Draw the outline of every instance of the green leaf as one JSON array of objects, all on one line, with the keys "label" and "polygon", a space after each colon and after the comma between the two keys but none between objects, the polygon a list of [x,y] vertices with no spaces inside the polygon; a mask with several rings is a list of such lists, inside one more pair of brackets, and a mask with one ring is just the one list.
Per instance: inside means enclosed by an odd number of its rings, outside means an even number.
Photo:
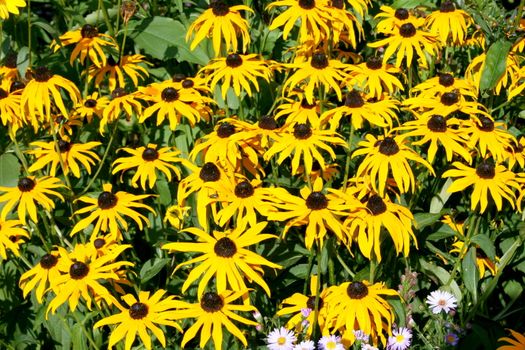
[{"label": "green leaf", "polygon": [[[439,280],[440,284],[445,285],[449,283],[450,277],[450,273],[441,267],[435,265],[426,261],[422,257],[419,261],[421,266],[427,276],[435,276]],[[455,280],[452,280],[449,285],[451,290],[458,300],[458,303],[462,298],[462,293],[458,285]]]},{"label": "green leaf", "polygon": [[414,215],[415,223],[415,227],[420,230],[421,230],[425,227],[434,224],[441,217],[441,213],[418,213]]},{"label": "green leaf", "polygon": [[392,6],[394,9],[401,8],[405,8],[410,9],[415,7],[422,6],[430,8],[432,8],[435,6],[432,2],[428,1],[414,0],[395,0]]},{"label": "green leaf", "polygon": [[163,267],[165,267],[167,263],[170,259],[166,258],[154,258],[149,260],[145,263],[141,269],[140,274],[141,282],[144,283],[148,281],[155,276],[161,271]]},{"label": "green leaf", "polygon": [[87,340],[84,335],[82,329],[82,328],[86,326],[80,323],[75,323],[77,324],[74,324],[71,330],[73,350],[82,350],[87,349]]},{"label": "green leaf", "polygon": [[20,173],[20,166],[17,157],[12,154],[7,153],[0,156],[0,186],[4,186],[11,187],[17,184]]},{"label": "green leaf", "polygon": [[500,39],[492,44],[488,49],[483,70],[481,75],[480,88],[483,91],[493,89],[505,72],[506,68],[508,52],[512,46],[512,43],[503,39]]},{"label": "green leaf", "polygon": [[160,196],[160,203],[163,205],[167,205],[171,204],[172,198],[171,194],[167,180],[163,179],[156,180],[156,184],[157,190]]},{"label": "green leaf", "polygon": [[471,238],[471,242],[479,246],[483,251],[490,259],[494,261],[495,259],[495,247],[493,243],[489,237],[487,235],[483,234],[478,234]]},{"label": "green leaf", "polygon": [[430,213],[440,213],[446,203],[451,195],[447,190],[453,182],[451,178],[448,178],[438,194],[433,197],[431,201],[429,212]]},{"label": "green leaf", "polygon": [[462,261],[462,276],[464,284],[467,290],[471,293],[474,303],[476,302],[478,294],[477,286],[479,279],[479,272],[477,268],[476,259],[476,247],[471,247],[467,253]]}]

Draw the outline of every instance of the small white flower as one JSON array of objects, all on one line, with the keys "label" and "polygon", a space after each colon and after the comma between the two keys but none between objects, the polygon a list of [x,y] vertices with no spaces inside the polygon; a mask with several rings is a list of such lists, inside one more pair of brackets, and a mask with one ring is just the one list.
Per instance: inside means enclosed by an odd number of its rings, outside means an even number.
[{"label": "small white flower", "polygon": [[431,292],[426,301],[429,306],[434,314],[437,314],[444,310],[447,314],[450,310],[454,310],[456,307],[457,299],[455,296],[448,292],[440,290],[435,291]]},{"label": "small white flower", "polygon": [[312,310],[313,309],[307,308],[302,308],[301,311],[302,316],[306,318],[311,314]]},{"label": "small white flower", "polygon": [[387,347],[388,350],[404,350],[409,348],[411,343],[412,333],[408,328],[402,327],[392,331],[392,336],[389,337]]},{"label": "small white flower", "polygon": [[361,346],[361,350],[379,350],[378,348],[373,346],[369,344],[362,344]]},{"label": "small white flower", "polygon": [[367,343],[369,342],[369,335],[365,334],[362,330],[353,330],[353,333],[357,341],[361,341]]},{"label": "small white flower", "polygon": [[315,350],[315,345],[313,341],[309,340],[307,341],[303,341],[295,346],[293,349],[294,350]]},{"label": "small white flower", "polygon": [[297,339],[293,331],[288,331],[285,327],[275,328],[272,332],[270,332],[267,338],[268,348],[270,350],[293,350],[294,344]]},{"label": "small white flower", "polygon": [[319,340],[318,345],[319,350],[345,350],[344,346],[341,343],[341,337],[333,335],[328,335],[330,336],[324,336]]}]

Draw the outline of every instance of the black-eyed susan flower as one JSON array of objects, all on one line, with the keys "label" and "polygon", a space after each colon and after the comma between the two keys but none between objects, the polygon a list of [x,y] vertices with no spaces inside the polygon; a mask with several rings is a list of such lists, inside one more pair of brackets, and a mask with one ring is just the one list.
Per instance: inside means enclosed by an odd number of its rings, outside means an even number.
[{"label": "black-eyed susan flower", "polygon": [[137,183],[140,179],[140,185],[142,189],[146,190],[146,183],[150,189],[153,188],[157,179],[157,171],[162,172],[170,183],[173,171],[180,180],[181,176],[180,170],[171,163],[180,163],[186,161],[178,156],[182,153],[172,147],[163,147],[157,150],[157,144],[148,144],[147,147],[142,146],[135,149],[131,148],[122,148],[121,150],[128,153],[131,156],[117,158],[113,163],[113,167],[112,174],[122,171],[136,169],[135,173],[131,181],[132,187],[138,187]]},{"label": "black-eyed susan flower", "polygon": [[33,222],[37,222],[37,203],[49,212],[55,207],[55,203],[52,197],[57,197],[64,201],[63,196],[55,190],[64,186],[57,177],[46,176],[39,178],[32,176],[27,177],[23,177],[18,180],[17,186],[13,187],[0,187],[0,192],[4,192],[0,196],[0,203],[6,202],[2,209],[0,217],[5,219],[8,214],[15,208],[21,222],[27,225],[27,214]]},{"label": "black-eyed susan flower", "polygon": [[448,1],[448,0],[441,3],[439,10],[433,12],[426,17],[425,21],[431,33],[437,35],[443,46],[450,42],[455,45],[464,45],[466,38],[468,29],[474,22],[470,15],[463,10],[457,9],[453,1]]},{"label": "black-eyed susan flower", "polygon": [[79,215],[89,213],[89,215],[76,223],[71,232],[71,236],[87,228],[90,224],[95,223],[91,236],[96,236],[100,231],[115,234],[119,231],[119,226],[127,230],[129,226],[126,217],[133,220],[138,226],[141,231],[145,222],[149,227],[150,223],[147,217],[135,210],[139,208],[146,209],[153,213],[156,213],[151,207],[141,202],[144,199],[150,197],[150,195],[135,195],[122,191],[116,193],[112,193],[112,184],[103,184],[103,190],[96,199],[85,195],[77,200],[88,204],[88,205],[76,211],[73,215]]},{"label": "black-eyed susan flower", "polygon": [[[338,0],[332,0],[330,6],[327,7],[331,17],[330,22],[333,44],[337,43],[342,39],[346,42],[350,43],[351,47],[355,49],[359,40],[365,35],[361,24],[354,14],[347,9],[344,1]],[[365,11],[367,8],[367,4],[363,1],[357,0],[359,1],[353,1],[354,4],[359,2],[364,4]]]},{"label": "black-eyed susan flower", "polygon": [[125,339],[125,349],[130,350],[138,334],[146,349],[151,350],[151,337],[147,330],[149,330],[153,333],[162,346],[166,348],[166,340],[164,332],[158,325],[163,325],[173,327],[182,332],[180,325],[175,320],[177,316],[176,309],[182,302],[175,300],[174,296],[170,295],[163,298],[166,293],[162,288],[150,296],[150,292],[144,291],[139,292],[138,298],[131,294],[127,294],[121,298],[129,307],[122,306],[120,303],[115,303],[121,312],[104,318],[95,323],[94,329],[107,325],[118,324],[118,326],[112,330],[109,340],[108,347],[111,348],[120,341]]},{"label": "black-eyed susan flower", "polygon": [[5,220],[0,217],[0,257],[5,260],[7,259],[7,250],[11,251],[16,257],[20,255],[19,249],[19,245],[23,242],[22,238],[29,238],[29,234],[26,230],[21,227],[22,223],[20,220]]},{"label": "black-eyed susan flower", "polygon": [[383,282],[371,284],[367,280],[363,281],[346,282],[336,286],[332,286],[328,288],[325,302],[329,304],[326,322],[329,328],[335,330],[339,330],[343,336],[343,341],[354,342],[355,338],[354,330],[360,330],[365,334],[370,335],[371,341],[374,345],[378,345],[378,338],[384,346],[386,343],[385,331],[389,333],[394,319],[392,308],[383,296],[398,296],[397,292],[391,289],[386,288]]},{"label": "black-eyed susan flower", "polygon": [[[498,80],[494,88],[495,95],[499,95],[501,93],[502,89],[507,88],[512,85],[512,84],[519,75],[520,69],[520,60],[518,55],[514,52],[510,51],[506,57],[506,66],[505,71]],[[465,72],[465,78],[473,82],[473,83],[479,91],[480,87],[482,72],[485,70],[487,54],[483,53],[472,59]],[[509,101],[518,92],[511,89],[512,96],[510,96]]]},{"label": "black-eyed susan flower", "polygon": [[[512,82],[508,88],[508,99],[509,101],[515,97],[520,95],[525,88],[525,68],[521,67],[518,71],[514,72],[514,77],[512,78]],[[525,44],[525,40],[523,40],[524,42]]]},{"label": "black-eyed susan flower", "polygon": [[481,161],[475,168],[470,167],[459,162],[455,162],[451,165],[455,168],[446,171],[442,176],[443,178],[450,177],[454,178],[453,182],[446,192],[453,193],[463,191],[468,187],[473,186],[471,198],[471,210],[475,210],[478,204],[480,204],[479,210],[481,214],[487,209],[489,201],[495,204],[498,211],[502,211],[504,198],[514,209],[516,202],[515,190],[520,190],[520,186],[516,180],[516,175],[512,172],[506,169],[503,165],[495,164],[489,159]]},{"label": "black-eyed susan flower", "polygon": [[22,113],[30,122],[36,131],[41,124],[47,124],[51,121],[52,105],[56,107],[65,118],[69,117],[69,110],[66,106],[62,97],[61,90],[65,91],[75,106],[80,99],[80,93],[75,84],[62,76],[54,74],[46,67],[37,67],[32,73],[33,79],[28,82],[22,93],[20,102]]},{"label": "black-eyed susan flower", "polygon": [[505,342],[508,343],[500,346],[499,346],[497,350],[521,350],[525,349],[525,334],[521,334],[518,332],[511,329],[507,329],[511,334],[513,338],[509,337],[502,337],[498,339],[498,342]]},{"label": "black-eyed susan flower", "polygon": [[117,280],[121,277],[115,272],[125,266],[133,266],[133,263],[126,261],[115,261],[120,254],[131,245],[122,245],[105,255],[98,257],[93,249],[83,244],[77,244],[72,252],[68,252],[62,247],[58,248],[61,258],[57,265],[61,274],[52,281],[51,288],[56,295],[49,304],[47,312],[55,313],[59,306],[68,302],[70,311],[75,311],[81,298],[86,302],[86,305],[91,311],[93,299],[102,299],[109,305],[113,304],[115,299],[101,281]]},{"label": "black-eyed susan flower", "polygon": [[[499,257],[495,256],[495,259],[493,260],[486,255],[482,249],[478,246],[476,246],[476,265],[478,269],[480,278],[484,278],[486,271],[490,271],[490,275],[494,276],[497,272],[497,268],[496,263],[499,262]],[[468,251],[465,241],[461,240],[458,240],[452,244],[453,248],[449,250],[449,253],[454,253],[458,254],[458,259],[463,259]],[[462,236],[460,237],[463,239],[466,237]]]},{"label": "black-eyed susan flower", "polygon": [[436,76],[428,79],[414,87],[410,92],[418,93],[418,97],[431,98],[441,98],[446,93],[454,92],[459,94],[459,96],[467,96],[473,99],[477,99],[477,90],[472,81],[455,77],[450,73],[441,73]]},{"label": "black-eyed susan flower", "polygon": [[433,115],[441,115],[445,117],[455,112],[459,112],[470,115],[483,114],[487,116],[486,107],[480,103],[468,99],[457,90],[452,90],[454,91],[445,92],[439,96],[431,97],[426,97],[418,96],[407,99],[403,101],[403,106],[412,112],[420,114],[425,117]]},{"label": "black-eyed susan flower", "polygon": [[62,47],[74,44],[76,45],[70,57],[70,64],[72,64],[76,58],[80,56],[80,63],[83,64],[87,56],[90,60],[97,68],[106,65],[106,55],[103,49],[105,47],[117,47],[114,39],[110,36],[99,32],[97,28],[89,24],[85,24],[84,26],[75,30],[69,31],[59,37],[60,43],[53,43],[52,46],[55,53],[57,51]]},{"label": "black-eyed susan flower", "polygon": [[285,65],[291,69],[296,69],[294,73],[286,80],[283,86],[283,93],[293,89],[303,84],[304,96],[309,104],[314,104],[314,89],[319,89],[322,85],[327,93],[332,88],[341,102],[342,94],[340,86],[341,82],[347,77],[346,69],[347,65],[338,60],[333,59],[329,59],[325,53],[320,52],[315,54],[306,61],[289,64]]},{"label": "black-eyed susan flower", "polygon": [[413,11],[405,8],[399,8],[395,9],[391,7],[384,5],[380,7],[380,12],[373,18],[379,21],[376,26],[376,32],[384,34],[390,34],[394,33],[404,24],[413,22],[417,20],[417,18],[414,14]]},{"label": "black-eyed susan flower", "polygon": [[200,295],[198,303],[194,303],[180,302],[181,304],[176,312],[177,317],[183,319],[196,319],[194,323],[186,330],[185,330],[181,345],[184,348],[187,343],[196,336],[200,329],[200,338],[199,347],[204,348],[208,342],[211,335],[215,349],[222,350],[223,332],[223,326],[246,347],[247,343],[246,337],[243,333],[232,321],[233,320],[249,326],[255,326],[257,323],[239,315],[235,312],[251,312],[256,311],[255,307],[251,305],[234,304],[233,302],[241,296],[245,295],[246,290],[239,290],[234,292],[226,289],[225,291],[217,293],[210,291]]},{"label": "black-eyed susan flower", "polygon": [[129,93],[123,88],[117,87],[111,94],[112,99],[103,111],[103,115],[99,125],[99,130],[102,135],[105,131],[107,123],[108,124],[116,122],[123,113],[129,120],[134,113],[140,116],[143,108],[141,104],[137,99],[137,92]]},{"label": "black-eyed susan flower", "polygon": [[207,77],[206,82],[212,91],[218,83],[221,82],[221,95],[224,100],[229,88],[232,87],[236,96],[241,96],[241,90],[246,92],[250,96],[252,96],[252,86],[259,92],[259,85],[256,79],[261,78],[269,82],[272,73],[266,62],[260,58],[258,54],[244,54],[231,53],[225,57],[215,59],[206,66],[202,68],[199,74],[203,74]]},{"label": "black-eyed susan flower", "polygon": [[[252,9],[245,5],[239,5],[229,6],[226,1],[220,0],[210,0],[209,8],[202,13],[189,27],[186,36],[186,42],[190,39],[195,32],[195,35],[189,49],[194,50],[205,37],[212,38],[214,51],[216,57],[220,56],[223,52],[232,52],[240,51],[237,38],[240,33],[242,40],[242,52],[245,52],[250,42],[249,26],[247,20],[242,17],[240,11],[245,11],[253,13]],[[222,40],[224,40],[225,46],[222,45]]]},{"label": "black-eyed susan flower", "polygon": [[54,133],[64,139],[72,136],[74,132],[73,127],[77,127],[77,132],[83,125],[83,118],[79,115],[73,112],[67,119],[62,115],[53,115],[51,124],[48,130],[50,134]]},{"label": "black-eyed susan flower", "polygon": [[[269,115],[262,115],[257,122],[253,124],[242,122],[237,120],[236,122],[239,127],[241,127],[241,131],[239,131],[245,135],[246,142],[251,145],[256,150],[262,152],[270,147],[274,140],[279,139],[280,129],[279,124],[273,116]],[[253,173],[250,169],[245,169],[247,170]]]},{"label": "black-eyed susan flower", "polygon": [[334,131],[326,130],[322,130],[318,128],[313,128],[308,124],[296,124],[292,128],[288,128],[264,155],[264,159],[267,161],[278,154],[277,163],[280,164],[288,157],[292,157],[292,175],[297,174],[300,163],[304,164],[304,171],[308,176],[312,171],[313,161],[317,160],[322,168],[325,166],[325,161],[323,156],[319,150],[322,150],[329,154],[333,161],[335,158],[335,153],[331,145],[336,146],[347,147],[346,142]]},{"label": "black-eyed susan flower", "polygon": [[57,279],[61,274],[58,268],[58,264],[61,257],[58,251],[55,250],[42,256],[39,262],[32,268],[24,273],[20,278],[19,285],[22,290],[24,299],[36,286],[35,294],[38,302],[43,303],[43,297],[47,292],[51,290],[49,287],[54,284]]},{"label": "black-eyed susan flower", "polygon": [[525,167],[525,136],[520,136],[516,143],[510,145],[512,146],[507,148],[506,147],[507,155],[505,158],[508,164],[508,167],[511,171],[517,163],[521,168]]},{"label": "black-eyed susan flower", "polygon": [[164,217],[163,222],[168,223],[174,228],[178,230],[182,230],[192,208],[189,206],[183,206],[179,204],[169,206],[166,210],[166,212]]},{"label": "black-eyed susan flower", "polygon": [[3,81],[0,85],[0,120],[4,126],[11,126],[19,128],[22,124],[23,120],[21,117],[21,110],[20,106],[21,100],[21,90],[11,92],[8,86]]},{"label": "black-eyed susan flower", "polygon": [[426,167],[433,176],[434,172],[431,165],[414,151],[406,145],[406,141],[401,136],[377,138],[371,134],[367,134],[364,141],[358,142],[361,147],[355,151],[352,156],[366,155],[357,170],[357,176],[370,175],[372,187],[380,196],[384,195],[386,184],[390,172],[396,183],[400,193],[414,192],[415,187],[415,180],[414,173],[408,162],[410,160],[418,163]]},{"label": "black-eyed susan flower", "polygon": [[2,20],[6,20],[9,16],[10,12],[12,14],[18,15],[20,10],[18,9],[26,6],[26,2],[23,0],[5,0],[0,3],[0,17]]},{"label": "black-eyed susan flower", "polygon": [[27,171],[32,172],[37,171],[49,166],[49,176],[56,176],[58,164],[60,164],[65,175],[72,173],[76,178],[81,178],[81,168],[79,164],[83,165],[89,175],[91,172],[91,167],[101,160],[99,157],[92,149],[102,144],[96,141],[81,143],[70,142],[67,138],[60,139],[56,142],[52,141],[48,142],[38,141],[29,144],[35,148],[26,152],[35,156],[36,160],[31,165]]},{"label": "black-eyed susan flower", "polygon": [[98,86],[102,83],[107,75],[108,79],[109,90],[112,91],[118,87],[123,88],[126,86],[126,76],[130,79],[135,87],[138,86],[139,80],[149,76],[148,70],[139,64],[147,65],[151,64],[145,60],[145,56],[138,54],[131,55],[123,55],[118,62],[110,55],[106,63],[103,67],[98,67],[94,65],[89,68],[89,80],[95,79],[95,85]]},{"label": "black-eyed susan flower", "polygon": [[347,71],[349,72],[349,76],[347,80],[347,86],[352,86],[356,85],[360,88],[369,92],[369,96],[372,97],[379,98],[383,96],[383,92],[387,92],[388,94],[392,94],[397,90],[403,91],[404,87],[401,81],[393,74],[398,74],[402,71],[399,68],[389,64],[384,64],[381,58],[376,56],[372,56],[367,59],[367,61],[356,65],[349,65]]},{"label": "black-eyed susan flower", "polygon": [[283,98],[284,102],[278,105],[276,109],[275,119],[277,120],[282,117],[286,117],[285,125],[304,124],[308,124],[316,128],[320,126],[321,102],[315,98],[310,104],[304,97],[302,93],[298,94],[299,100],[288,97]]},{"label": "black-eyed susan flower", "polygon": [[17,60],[18,56],[16,52],[11,52],[7,54],[4,60],[4,65],[0,66],[0,77],[2,77],[2,86],[6,91],[6,85],[10,90],[14,91],[18,89],[16,86],[12,88],[11,87],[13,83],[17,82],[21,83],[20,78],[20,74],[18,70]]},{"label": "black-eyed susan flower", "polygon": [[108,105],[110,101],[108,97],[104,96],[99,96],[99,92],[95,92],[83,98],[80,102],[76,107],[76,112],[81,118],[86,118],[89,123],[93,120],[93,116],[95,115],[99,118],[103,118],[103,112]]},{"label": "black-eyed susan flower", "polygon": [[502,121],[495,121],[487,116],[483,115],[479,115],[479,116],[472,118],[465,123],[464,128],[465,133],[469,135],[468,144],[469,148],[477,148],[479,151],[481,156],[485,158],[489,152],[497,163],[507,160],[508,150],[511,146],[517,142],[513,135],[506,130],[506,123]]}]

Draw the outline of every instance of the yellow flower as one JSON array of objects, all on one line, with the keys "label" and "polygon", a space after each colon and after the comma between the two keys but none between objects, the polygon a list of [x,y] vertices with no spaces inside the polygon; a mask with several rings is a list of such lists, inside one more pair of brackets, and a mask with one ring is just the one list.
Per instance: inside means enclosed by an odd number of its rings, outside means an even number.
[{"label": "yellow flower", "polygon": [[112,123],[116,122],[119,118],[123,111],[129,120],[135,111],[137,116],[142,114],[142,106],[139,101],[136,100],[137,94],[136,92],[132,93],[127,93],[125,89],[117,87],[117,88],[111,92],[112,98],[107,107],[103,111],[103,116],[101,120],[100,119],[99,131],[102,135],[106,129],[106,125]]},{"label": "yellow flower", "polygon": [[166,223],[167,222],[173,227],[178,230],[182,230],[184,226],[185,221],[189,214],[192,208],[189,206],[182,206],[178,204],[170,206],[166,209],[166,213],[163,221]]},{"label": "yellow flower", "polygon": [[392,34],[399,30],[402,25],[407,23],[411,23],[419,20],[408,9],[402,8],[395,9],[388,6],[381,6],[380,9],[381,12],[374,17],[375,20],[380,19],[376,26],[376,32],[384,34]]},{"label": "yellow flower", "polygon": [[450,38],[452,43],[456,45],[464,45],[466,40],[467,31],[469,26],[473,24],[473,20],[468,13],[462,10],[458,10],[452,1],[443,1],[440,6],[440,10],[432,12],[425,21],[431,33],[437,35],[443,45],[447,44]]},{"label": "yellow flower", "polygon": [[315,128],[319,128],[320,124],[321,102],[315,98],[312,103],[308,103],[308,102],[302,93],[298,93],[299,101],[289,97],[283,97],[285,103],[282,103],[277,106],[275,117],[276,120],[284,116],[286,116],[285,124],[289,125],[300,124],[309,124]]},{"label": "yellow flower", "polygon": [[0,17],[2,21],[6,20],[9,16],[10,13],[17,15],[19,14],[19,8],[24,7],[26,6],[26,2],[23,0],[3,0],[0,4]]},{"label": "yellow flower", "polygon": [[[13,90],[11,91],[17,90],[16,85],[13,87],[12,83],[22,84],[23,89],[23,84],[20,80],[20,75],[18,70],[17,63],[18,55],[14,52],[10,52],[12,53],[8,53],[4,60],[4,65],[0,67],[0,77],[2,77],[2,81],[1,83],[4,90]],[[8,87],[8,89],[5,88]]]},{"label": "yellow flower", "polygon": [[23,274],[20,278],[19,285],[23,292],[23,297],[26,298],[29,293],[36,287],[36,292],[35,292],[37,300],[40,304],[42,303],[44,294],[51,290],[50,285],[54,285],[56,281],[61,274],[59,270],[59,262],[61,257],[58,251],[51,251],[53,252],[43,255],[38,263],[31,269]]},{"label": "yellow flower", "polygon": [[126,230],[128,230],[128,221],[123,217],[127,217],[135,221],[141,231],[143,228],[143,222],[150,226],[148,218],[133,209],[140,208],[146,209],[155,214],[155,211],[147,205],[140,202],[143,199],[150,197],[150,195],[135,195],[122,191],[113,194],[111,184],[103,184],[103,190],[96,199],[86,196],[80,197],[78,201],[90,204],[78,210],[72,215],[91,213],[76,223],[71,232],[71,236],[85,229],[91,224],[96,221],[95,225],[90,236],[96,236],[100,231],[105,232],[109,232],[115,236],[119,230],[119,225]]},{"label": "yellow flower", "polygon": [[382,62],[382,59],[376,56],[371,56],[364,62],[357,65],[350,65],[348,68],[349,76],[346,84],[350,87],[355,84],[359,87],[368,91],[370,97],[379,98],[383,96],[383,92],[387,92],[391,95],[397,90],[403,91],[404,89],[403,85],[394,74],[402,72],[399,68]]},{"label": "yellow flower", "polygon": [[[364,31],[360,22],[352,13],[345,8],[345,2],[340,0],[331,0],[331,6],[327,7],[327,12],[331,15],[330,23],[333,35],[332,40],[334,44],[338,43],[342,38],[345,42],[349,42],[354,50],[357,45],[357,41],[364,37]],[[365,11],[367,8],[366,2],[364,3]],[[361,2],[360,0],[353,2]]]},{"label": "yellow flower", "polygon": [[485,158],[489,151],[496,162],[502,162],[508,160],[508,154],[507,149],[517,142],[513,135],[506,130],[506,122],[494,121],[490,118],[484,115],[479,116],[471,119],[465,123],[464,131],[468,136],[469,134],[468,143],[469,148],[477,147],[481,156]]},{"label": "yellow flower", "polygon": [[57,168],[59,164],[63,165],[63,171],[66,176],[71,172],[77,178],[81,178],[81,170],[78,163],[82,164],[86,169],[88,174],[91,174],[91,166],[100,161],[99,157],[92,149],[100,145],[100,142],[75,143],[67,141],[69,139],[59,139],[56,144],[54,141],[46,142],[37,141],[31,143],[31,146],[38,148],[26,152],[36,156],[36,161],[29,167],[28,171],[32,172],[43,169],[50,165],[49,176],[56,176]]},{"label": "yellow flower", "polygon": [[[520,73],[520,61],[519,57],[516,53],[511,51],[506,57],[506,68],[504,73],[499,79],[494,89],[495,94],[499,95],[502,89],[509,87]],[[466,79],[471,80],[479,91],[482,73],[485,69],[486,61],[486,53],[483,53],[474,58],[466,69],[465,74]],[[518,92],[513,88],[511,90],[511,96],[509,93],[509,100],[515,96]]]},{"label": "yellow flower", "polygon": [[440,73],[438,76],[428,79],[414,87],[410,92],[419,93],[418,97],[429,98],[441,98],[446,93],[455,93],[461,96],[467,96],[475,100],[478,94],[477,90],[472,81],[455,77],[450,73]]},{"label": "yellow flower", "polygon": [[421,94],[420,96],[409,98],[403,101],[403,106],[414,113],[418,113],[425,117],[436,115],[441,115],[445,117],[455,112],[461,112],[470,115],[482,114],[488,116],[485,106],[475,101],[468,101],[457,89],[434,97],[422,97],[427,94]]},{"label": "yellow flower", "polygon": [[30,237],[27,231],[21,227],[22,223],[20,220],[6,220],[0,217],[0,256],[3,260],[7,260],[7,250],[9,250],[16,256],[20,256],[19,249],[19,244],[24,242],[22,240],[23,237],[28,238]]},{"label": "yellow flower", "polygon": [[53,115],[52,122],[49,129],[50,134],[54,133],[58,134],[61,138],[65,138],[69,137],[73,135],[73,128],[74,126],[80,129],[83,125],[83,121],[81,116],[75,113],[70,115],[67,119],[61,115]]},{"label": "yellow flower", "polygon": [[89,123],[91,123],[94,115],[100,118],[103,116],[103,112],[109,103],[109,98],[105,96],[99,96],[99,92],[94,92],[82,100],[76,107],[76,112],[81,118],[86,118]]},{"label": "yellow flower", "polygon": [[[242,52],[245,52],[250,42],[250,38],[248,22],[241,15],[239,11],[247,11],[253,13],[253,11],[249,6],[241,5],[229,6],[224,0],[210,0],[209,8],[202,13],[190,26],[186,35],[186,42],[190,39],[193,33],[196,32],[190,47],[193,51],[201,41],[206,37],[212,37],[214,52],[216,57],[220,56],[223,51],[228,52],[232,52],[240,51],[237,37],[240,33],[242,37]],[[225,40],[225,46],[221,52],[221,39]]]},{"label": "yellow flower", "polygon": [[174,296],[168,296],[162,299],[166,291],[160,288],[150,297],[150,292],[144,291],[140,291],[137,300],[131,293],[121,297],[130,308],[123,307],[120,303],[114,303],[122,312],[104,318],[95,323],[94,329],[107,325],[114,324],[119,324],[111,333],[109,340],[108,348],[111,348],[120,341],[125,338],[125,349],[130,350],[135,339],[138,334],[147,350],[151,350],[151,338],[147,331],[149,329],[164,347],[166,347],[166,339],[163,330],[155,324],[170,326],[175,328],[182,332],[180,325],[174,320],[177,317],[176,308],[180,306],[182,302],[175,300]]},{"label": "yellow flower", "polygon": [[244,335],[238,327],[230,320],[233,320],[247,325],[254,326],[258,324],[241,316],[233,311],[250,312],[256,311],[255,306],[234,304],[232,302],[248,292],[244,290],[233,292],[226,289],[223,293],[207,292],[203,294],[198,294],[201,296],[198,303],[193,304],[185,302],[181,302],[179,309],[175,312],[178,318],[188,319],[189,318],[196,318],[196,321],[184,333],[181,346],[184,348],[187,343],[196,336],[198,331],[201,330],[199,347],[204,349],[211,336],[216,350],[222,350],[223,332],[225,326],[229,333],[239,339],[244,346],[247,347],[247,341]]},{"label": "yellow flower", "polygon": [[22,126],[23,119],[21,117],[21,110],[20,106],[21,100],[21,94],[22,90],[11,91],[5,83],[3,79],[0,88],[0,120],[4,126],[12,126],[15,131]]},{"label": "yellow flower", "polygon": [[89,24],[85,24],[82,28],[67,32],[59,37],[60,43],[53,42],[51,45],[54,52],[58,51],[61,47],[76,44],[70,58],[70,65],[80,54],[80,61],[83,65],[87,55],[89,58],[94,65],[99,68],[106,65],[106,56],[102,48],[105,46],[116,47],[116,44],[113,38],[105,34],[99,33],[97,28]]},{"label": "yellow flower", "polygon": [[113,57],[114,56],[109,56],[105,65],[101,67],[98,67],[94,65],[89,68],[89,80],[95,79],[95,85],[99,86],[107,75],[109,75],[109,91],[114,91],[117,87],[124,88],[126,85],[125,77],[127,76],[132,82],[134,86],[138,86],[138,80],[149,76],[149,71],[140,65],[140,63],[151,65],[150,63],[144,60],[145,56],[138,54],[122,56],[117,63]]},{"label": "yellow flower", "polygon": [[513,337],[514,337],[514,339],[509,337],[502,337],[497,340],[500,342],[507,342],[508,344],[500,346],[497,350],[525,350],[525,334],[521,334],[511,329],[508,329]]},{"label": "yellow flower", "polygon": [[[497,268],[496,263],[499,262],[499,258],[496,256],[494,262],[489,258],[479,246],[476,246],[476,263],[479,273],[480,278],[484,278],[486,270],[490,271],[490,274],[494,276],[497,272]],[[452,245],[453,249],[450,250],[449,253],[454,253],[463,254],[458,257],[462,260],[468,251],[468,247],[469,246],[465,247],[465,241],[457,241]]]},{"label": "yellow flower", "polygon": [[16,208],[18,217],[23,224],[27,225],[26,215],[28,215],[33,222],[38,222],[37,215],[37,208],[36,203],[42,206],[45,210],[50,211],[55,207],[55,202],[49,197],[53,196],[64,200],[63,196],[58,192],[54,190],[63,186],[58,178],[46,176],[39,178],[31,176],[20,178],[16,187],[0,187],[0,192],[4,192],[0,197],[0,203],[6,202],[2,209],[0,216],[4,220],[12,209]]},{"label": "yellow flower", "polygon": [[178,242],[163,244],[162,249],[178,252],[190,252],[201,253],[201,255],[179,264],[176,270],[183,266],[197,264],[189,273],[182,287],[182,292],[186,291],[191,284],[200,278],[197,294],[202,295],[209,283],[211,278],[215,276],[216,280],[216,288],[219,293],[225,292],[229,286],[235,290],[246,290],[245,278],[254,282],[264,289],[266,293],[270,295],[270,288],[262,277],[264,271],[263,266],[278,269],[282,266],[273,263],[247,248],[247,247],[269,239],[275,239],[277,236],[260,232],[266,227],[267,222],[261,222],[246,230],[238,228],[221,232],[214,230],[212,235],[194,227],[183,230],[197,237],[199,242]]}]

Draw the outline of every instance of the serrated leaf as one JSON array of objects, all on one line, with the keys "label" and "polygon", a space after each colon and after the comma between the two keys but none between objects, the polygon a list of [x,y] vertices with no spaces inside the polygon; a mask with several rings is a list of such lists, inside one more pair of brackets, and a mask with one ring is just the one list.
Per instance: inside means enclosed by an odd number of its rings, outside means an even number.
[{"label": "serrated leaf", "polygon": [[467,290],[471,293],[474,303],[476,302],[478,294],[477,286],[479,279],[479,271],[477,267],[476,258],[476,247],[471,247],[466,254],[462,261],[462,278],[465,286]]},{"label": "serrated leaf", "polygon": [[17,184],[20,173],[20,166],[17,157],[10,153],[6,153],[0,156],[0,186],[4,186],[11,187]]},{"label": "serrated leaf", "polygon": [[143,266],[140,271],[140,274],[141,282],[144,283],[148,281],[157,275],[167,263],[170,259],[166,258],[155,258],[148,260]]},{"label": "serrated leaf", "polygon": [[479,246],[487,256],[488,257],[493,261],[495,260],[495,247],[493,243],[489,237],[487,235],[483,234],[478,234],[471,238],[471,242]]},{"label": "serrated leaf", "polygon": [[509,51],[512,46],[512,43],[504,39],[500,39],[492,44],[489,48],[486,55],[484,67],[481,75],[480,88],[483,91],[493,89],[505,72],[507,63],[507,56]]}]

